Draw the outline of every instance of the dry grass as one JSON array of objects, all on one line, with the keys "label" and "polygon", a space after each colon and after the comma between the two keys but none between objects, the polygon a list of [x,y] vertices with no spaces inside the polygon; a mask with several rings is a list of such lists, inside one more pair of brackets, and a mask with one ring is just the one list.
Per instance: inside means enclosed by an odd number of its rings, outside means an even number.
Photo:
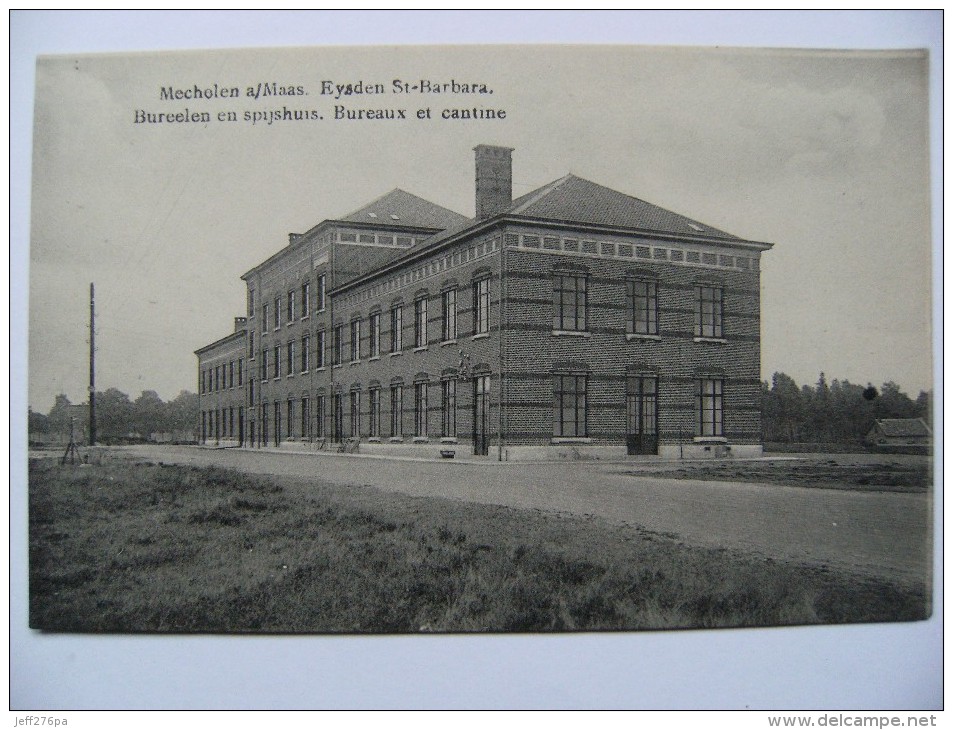
[{"label": "dry grass", "polygon": [[587,631],[906,620],[926,617],[928,601],[924,590],[748,558],[728,551],[687,547],[668,537],[596,519],[413,497],[373,489],[308,482],[308,498],[291,498],[283,488],[291,479],[251,476],[222,469],[140,464],[64,467],[47,460],[30,463],[30,623],[33,628],[70,631],[280,632]]},{"label": "dry grass", "polygon": [[677,467],[658,469],[646,468],[630,472],[638,476],[656,475],[668,478],[737,481],[779,484],[792,486],[860,491],[926,493],[933,482],[930,457],[882,457],[869,463],[855,463],[832,459],[812,459],[781,461],[747,461],[715,460],[680,463]]}]

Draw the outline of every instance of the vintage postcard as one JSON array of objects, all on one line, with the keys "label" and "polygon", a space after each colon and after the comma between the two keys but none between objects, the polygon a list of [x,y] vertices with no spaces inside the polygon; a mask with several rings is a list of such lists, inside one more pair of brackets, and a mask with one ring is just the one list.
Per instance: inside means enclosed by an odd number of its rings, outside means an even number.
[{"label": "vintage postcard", "polygon": [[933,604],[933,380],[927,55],[924,51],[832,52],[610,46],[332,47],[44,57],[37,59],[29,287],[29,623],[44,632],[384,634],[626,631],[916,621],[930,617]]}]

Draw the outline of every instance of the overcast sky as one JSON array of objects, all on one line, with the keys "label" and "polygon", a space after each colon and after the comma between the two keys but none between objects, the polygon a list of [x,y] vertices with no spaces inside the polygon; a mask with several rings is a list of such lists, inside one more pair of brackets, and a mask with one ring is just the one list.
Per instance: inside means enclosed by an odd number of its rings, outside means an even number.
[{"label": "overcast sky", "polygon": [[[196,386],[195,349],[229,333],[246,304],[241,274],[287,244],[287,235],[347,213],[397,186],[469,216],[473,214],[473,146],[482,142],[514,147],[514,197],[571,172],[746,238],[775,244],[762,258],[762,376],[783,370],[800,383],[814,383],[819,373],[857,383],[896,381],[912,396],[932,385],[927,99],[927,61],[925,53],[700,50],[614,47],[512,48],[514,47],[263,50],[44,58],[37,66],[30,266],[29,404],[45,413],[61,391],[77,403],[87,396],[88,283],[97,283],[97,386],[118,388],[133,396],[152,388],[165,400]],[[390,90],[392,79],[486,83],[493,95],[379,95],[334,100],[319,93],[322,80],[380,82]],[[135,109],[153,112],[267,110],[282,107],[319,110],[324,121],[134,125]],[[505,108],[506,121],[332,121],[335,102],[354,108],[431,108],[434,117],[445,107]],[[163,102],[160,87],[205,87],[239,86],[242,99]],[[309,96],[254,101],[243,94],[258,81],[305,87]]]}]

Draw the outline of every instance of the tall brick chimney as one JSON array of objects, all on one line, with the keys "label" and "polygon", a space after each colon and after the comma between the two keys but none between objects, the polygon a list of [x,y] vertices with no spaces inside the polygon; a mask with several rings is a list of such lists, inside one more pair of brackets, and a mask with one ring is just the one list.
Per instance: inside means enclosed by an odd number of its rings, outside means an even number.
[{"label": "tall brick chimney", "polygon": [[514,148],[486,145],[475,146],[475,206],[477,219],[489,218],[505,210],[512,202],[512,165],[511,154]]},{"label": "tall brick chimney", "polygon": [[234,331],[237,332],[244,330],[247,326],[247,317],[234,317]]}]

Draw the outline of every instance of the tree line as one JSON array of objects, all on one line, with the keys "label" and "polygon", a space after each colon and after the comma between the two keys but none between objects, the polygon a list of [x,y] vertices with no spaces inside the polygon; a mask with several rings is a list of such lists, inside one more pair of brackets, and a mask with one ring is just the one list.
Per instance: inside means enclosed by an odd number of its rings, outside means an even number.
[{"label": "tree line", "polygon": [[895,383],[886,381],[879,389],[869,384],[863,386],[836,379],[828,383],[823,371],[814,385],[799,385],[785,373],[775,373],[770,382],[762,382],[762,417],[764,440],[768,442],[831,443],[860,443],[874,424],[874,419],[923,418],[929,426],[931,422],[932,392],[921,391],[914,401]]},{"label": "tree line", "polygon": [[[97,441],[107,442],[133,438],[147,439],[153,434],[161,433],[172,434],[194,433],[199,415],[199,395],[183,389],[177,397],[167,402],[163,401],[154,390],[143,391],[135,400],[115,388],[96,393]],[[75,419],[76,436],[78,441],[88,424],[84,402],[82,413],[78,415],[75,406],[65,394],[55,396],[53,407],[47,414],[29,411],[29,434],[42,434],[54,437],[69,436],[71,418]]]}]

